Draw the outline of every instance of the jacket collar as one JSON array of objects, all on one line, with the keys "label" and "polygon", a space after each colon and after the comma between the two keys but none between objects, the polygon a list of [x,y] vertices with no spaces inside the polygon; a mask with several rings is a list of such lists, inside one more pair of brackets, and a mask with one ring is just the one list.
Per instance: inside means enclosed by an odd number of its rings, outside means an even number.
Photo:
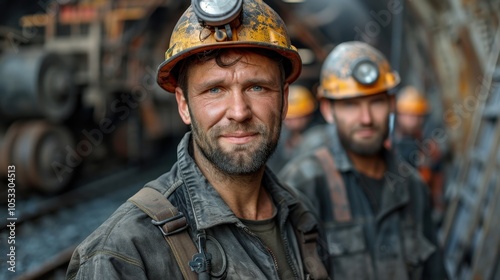
[{"label": "jacket collar", "polygon": [[[207,229],[218,225],[230,223],[241,223],[210,183],[205,178],[196,164],[191,154],[192,137],[191,132],[187,132],[179,144],[177,150],[179,174],[184,184],[190,204],[187,208],[191,207],[195,221],[197,230]],[[285,220],[290,208],[299,201],[290,193],[291,192],[278,182],[274,174],[267,167],[263,179],[263,184],[267,189],[272,197],[278,212],[281,221]]]}]

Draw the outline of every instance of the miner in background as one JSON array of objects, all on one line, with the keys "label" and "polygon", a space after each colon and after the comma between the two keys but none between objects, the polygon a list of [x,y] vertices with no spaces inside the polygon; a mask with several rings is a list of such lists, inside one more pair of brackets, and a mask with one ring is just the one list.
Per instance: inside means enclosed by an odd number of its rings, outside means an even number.
[{"label": "miner in background", "polygon": [[424,133],[424,128],[430,109],[429,103],[423,93],[413,86],[407,86],[398,91],[396,107],[397,111],[396,122],[392,146],[394,150],[418,170],[424,181],[428,186],[431,193],[434,210],[434,217],[438,223],[444,211],[443,200],[444,172],[443,161],[443,155],[440,145],[436,139],[426,137]]},{"label": "miner in background", "polygon": [[391,91],[399,84],[399,74],[392,70],[386,58],[377,50],[368,44],[360,42],[344,42],[335,47],[323,63],[318,93],[321,114],[332,127],[330,137],[323,146],[293,159],[279,172],[279,177],[310,200],[315,213],[322,222],[322,236],[326,244],[330,275],[334,279],[364,280],[441,279],[445,278],[442,257],[438,244],[434,224],[431,219],[432,206],[430,202],[428,189],[417,171],[403,159],[397,157],[384,147],[389,131],[389,116],[395,109],[395,98]]},{"label": "miner in background", "polygon": [[289,87],[288,106],[288,111],[285,119],[283,122],[280,139],[276,151],[271,157],[268,162],[268,166],[276,173],[293,157],[297,155],[298,151],[298,147],[301,143],[303,139],[303,134],[315,124],[315,114],[317,107],[317,100],[310,90],[304,86],[300,85],[292,85]]}]

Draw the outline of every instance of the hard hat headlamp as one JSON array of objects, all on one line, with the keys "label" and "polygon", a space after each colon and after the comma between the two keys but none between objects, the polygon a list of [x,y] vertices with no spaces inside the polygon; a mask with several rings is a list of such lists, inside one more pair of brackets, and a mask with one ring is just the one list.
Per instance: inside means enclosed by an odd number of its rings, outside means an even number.
[{"label": "hard hat headlamp", "polygon": [[355,62],[352,68],[352,75],[354,79],[358,82],[363,85],[371,85],[375,83],[378,79],[380,74],[377,66],[372,60],[364,59],[359,61]]},{"label": "hard hat headlamp", "polygon": [[242,9],[243,0],[192,0],[192,4],[194,11],[198,18],[206,24],[212,26],[222,26],[227,24],[231,22],[238,17]]}]

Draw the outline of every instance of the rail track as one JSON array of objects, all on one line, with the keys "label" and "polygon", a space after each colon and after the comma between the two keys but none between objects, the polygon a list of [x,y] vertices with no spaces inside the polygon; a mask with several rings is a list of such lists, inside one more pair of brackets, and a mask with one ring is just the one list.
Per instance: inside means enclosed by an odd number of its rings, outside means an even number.
[{"label": "rail track", "polygon": [[[0,279],[30,280],[35,279],[65,279],[66,268],[73,251],[78,244],[104,221],[124,202],[147,182],[154,179],[164,172],[168,171],[175,160],[175,151],[170,151],[165,155],[146,166],[131,166],[114,170],[99,178],[90,180],[67,192],[48,198],[30,197],[17,201],[15,236],[15,272],[9,271],[7,262],[1,261]],[[3,226],[0,231],[0,239],[8,251],[10,247],[6,241],[9,235],[9,228]]]}]

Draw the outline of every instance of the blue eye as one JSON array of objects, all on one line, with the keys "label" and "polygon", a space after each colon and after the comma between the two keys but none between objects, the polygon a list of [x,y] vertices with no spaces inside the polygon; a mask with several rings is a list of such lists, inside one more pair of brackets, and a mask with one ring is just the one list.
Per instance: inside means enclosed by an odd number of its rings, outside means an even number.
[{"label": "blue eye", "polygon": [[207,91],[210,93],[215,93],[213,94],[217,93],[220,93],[221,91],[221,89],[216,87],[214,88],[212,88]]},{"label": "blue eye", "polygon": [[263,87],[256,85],[254,87],[253,85],[251,89],[254,91],[262,91],[263,89]]}]

